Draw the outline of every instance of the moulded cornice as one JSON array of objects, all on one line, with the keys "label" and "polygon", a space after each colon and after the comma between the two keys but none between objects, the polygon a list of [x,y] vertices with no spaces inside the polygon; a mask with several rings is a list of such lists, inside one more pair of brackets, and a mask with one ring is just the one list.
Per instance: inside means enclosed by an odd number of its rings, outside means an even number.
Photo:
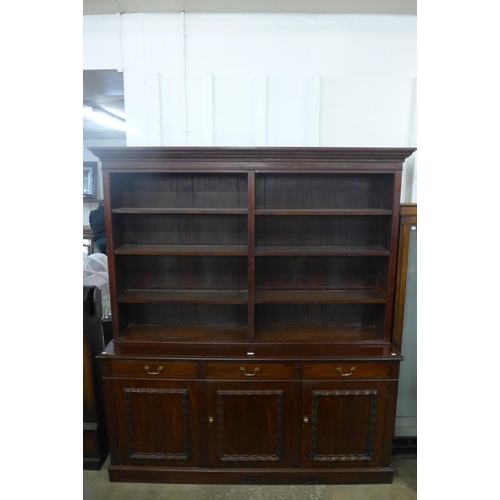
[{"label": "moulded cornice", "polygon": [[88,149],[102,161],[117,160],[165,161],[179,160],[190,161],[218,161],[229,160],[241,162],[250,162],[254,161],[263,162],[287,161],[288,162],[308,160],[318,162],[324,161],[333,162],[337,161],[346,162],[390,162],[401,163],[415,152],[417,148],[361,148],[297,147],[164,147],[93,147]]}]

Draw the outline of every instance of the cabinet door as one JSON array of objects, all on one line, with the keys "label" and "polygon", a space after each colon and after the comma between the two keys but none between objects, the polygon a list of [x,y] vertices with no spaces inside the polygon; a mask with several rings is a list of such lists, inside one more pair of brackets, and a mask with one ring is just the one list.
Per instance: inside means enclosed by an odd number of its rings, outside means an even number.
[{"label": "cabinet door", "polygon": [[291,435],[291,412],[292,388],[289,382],[215,382],[209,383],[208,398],[209,454],[211,467],[285,467],[290,465]]},{"label": "cabinet door", "polygon": [[380,465],[384,433],[387,386],[385,382],[316,382],[303,384],[302,448],[301,465],[308,467],[363,467]]},{"label": "cabinet door", "polygon": [[197,382],[171,381],[114,380],[117,427],[121,464],[128,465],[133,464],[195,466],[199,465],[199,439],[200,419],[204,413],[199,408],[202,403]]}]

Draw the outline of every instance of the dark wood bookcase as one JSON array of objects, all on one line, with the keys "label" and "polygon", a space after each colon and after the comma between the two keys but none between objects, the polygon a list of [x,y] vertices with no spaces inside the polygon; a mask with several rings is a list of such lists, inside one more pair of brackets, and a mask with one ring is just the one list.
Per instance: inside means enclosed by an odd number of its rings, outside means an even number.
[{"label": "dark wood bookcase", "polygon": [[393,470],[390,464],[395,414],[400,354],[392,342],[402,165],[414,148],[126,148],[90,148],[102,162],[112,314],[113,340],[100,356],[103,368],[111,452],[110,479],[116,481],[211,483],[350,483],[391,482]]}]

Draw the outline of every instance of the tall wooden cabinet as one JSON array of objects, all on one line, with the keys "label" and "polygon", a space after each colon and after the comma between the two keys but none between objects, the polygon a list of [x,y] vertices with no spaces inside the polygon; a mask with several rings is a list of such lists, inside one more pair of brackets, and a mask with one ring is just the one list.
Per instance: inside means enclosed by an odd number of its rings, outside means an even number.
[{"label": "tall wooden cabinet", "polygon": [[415,151],[407,148],[90,148],[102,162],[114,339],[100,356],[103,368],[111,457],[109,476],[112,481],[211,483],[372,483],[392,481],[391,452],[401,354],[392,342],[402,162]]}]

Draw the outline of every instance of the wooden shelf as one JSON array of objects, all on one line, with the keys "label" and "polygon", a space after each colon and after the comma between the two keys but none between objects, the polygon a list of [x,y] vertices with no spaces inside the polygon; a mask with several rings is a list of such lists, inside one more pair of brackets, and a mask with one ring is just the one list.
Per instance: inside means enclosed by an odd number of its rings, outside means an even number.
[{"label": "wooden shelf", "polygon": [[[248,247],[245,245],[135,245],[127,244],[121,246],[114,250],[114,255],[221,255],[244,256],[248,255]],[[255,249],[255,256],[389,256],[389,250],[379,246],[367,246],[363,247],[353,246],[257,246]]]},{"label": "wooden shelf", "polygon": [[[360,303],[385,303],[386,299],[384,294],[376,290],[331,290],[327,291],[255,291],[255,304],[285,304],[290,303],[307,304]],[[181,290],[127,290],[119,296],[118,302],[123,303],[198,303],[215,304],[219,303],[234,304],[245,304],[249,300],[247,291]]]},{"label": "wooden shelf", "polygon": [[248,247],[245,245],[135,245],[127,244],[121,246],[114,250],[114,255],[182,255],[187,256],[191,255],[210,256],[248,256]]},{"label": "wooden shelf", "polygon": [[[377,209],[366,208],[362,209],[255,209],[255,215],[260,216],[382,216],[388,216],[392,215],[392,211],[387,209]],[[151,208],[127,207],[125,208],[116,208],[112,209],[112,213],[117,214],[161,214],[214,215],[244,215],[248,213],[247,208]]]},{"label": "wooden shelf", "polygon": [[325,216],[376,216],[385,215],[389,216],[392,215],[392,210],[385,209],[369,208],[353,209],[355,208],[347,208],[343,209],[255,209],[255,215],[266,216]]},{"label": "wooden shelf", "polygon": [[376,327],[344,327],[340,328],[326,327],[295,327],[256,327],[255,332],[255,339],[259,342],[282,342],[286,343],[290,342],[303,343],[328,342],[380,342],[381,333]]},{"label": "wooden shelf", "polygon": [[342,304],[353,303],[386,303],[386,296],[378,290],[324,290],[322,291],[255,291],[255,303],[258,304]]},{"label": "wooden shelf", "polygon": [[147,325],[143,325],[131,324],[123,331],[121,340],[142,342],[143,341],[159,341],[198,342],[213,341],[236,342],[245,342],[247,339],[247,327],[218,327],[196,326],[185,325],[177,326]]},{"label": "wooden shelf", "polygon": [[386,256],[390,255],[389,249],[379,246],[255,246],[255,256]]},{"label": "wooden shelf", "polygon": [[248,295],[247,291],[242,291],[200,290],[127,290],[118,297],[118,303],[180,303],[187,304],[191,303],[202,304],[246,304],[248,300]]},{"label": "wooden shelf", "polygon": [[112,214],[140,214],[149,215],[153,214],[166,215],[173,214],[184,215],[244,215],[248,213],[247,208],[145,208],[126,207],[122,208],[116,208],[112,209]]}]

